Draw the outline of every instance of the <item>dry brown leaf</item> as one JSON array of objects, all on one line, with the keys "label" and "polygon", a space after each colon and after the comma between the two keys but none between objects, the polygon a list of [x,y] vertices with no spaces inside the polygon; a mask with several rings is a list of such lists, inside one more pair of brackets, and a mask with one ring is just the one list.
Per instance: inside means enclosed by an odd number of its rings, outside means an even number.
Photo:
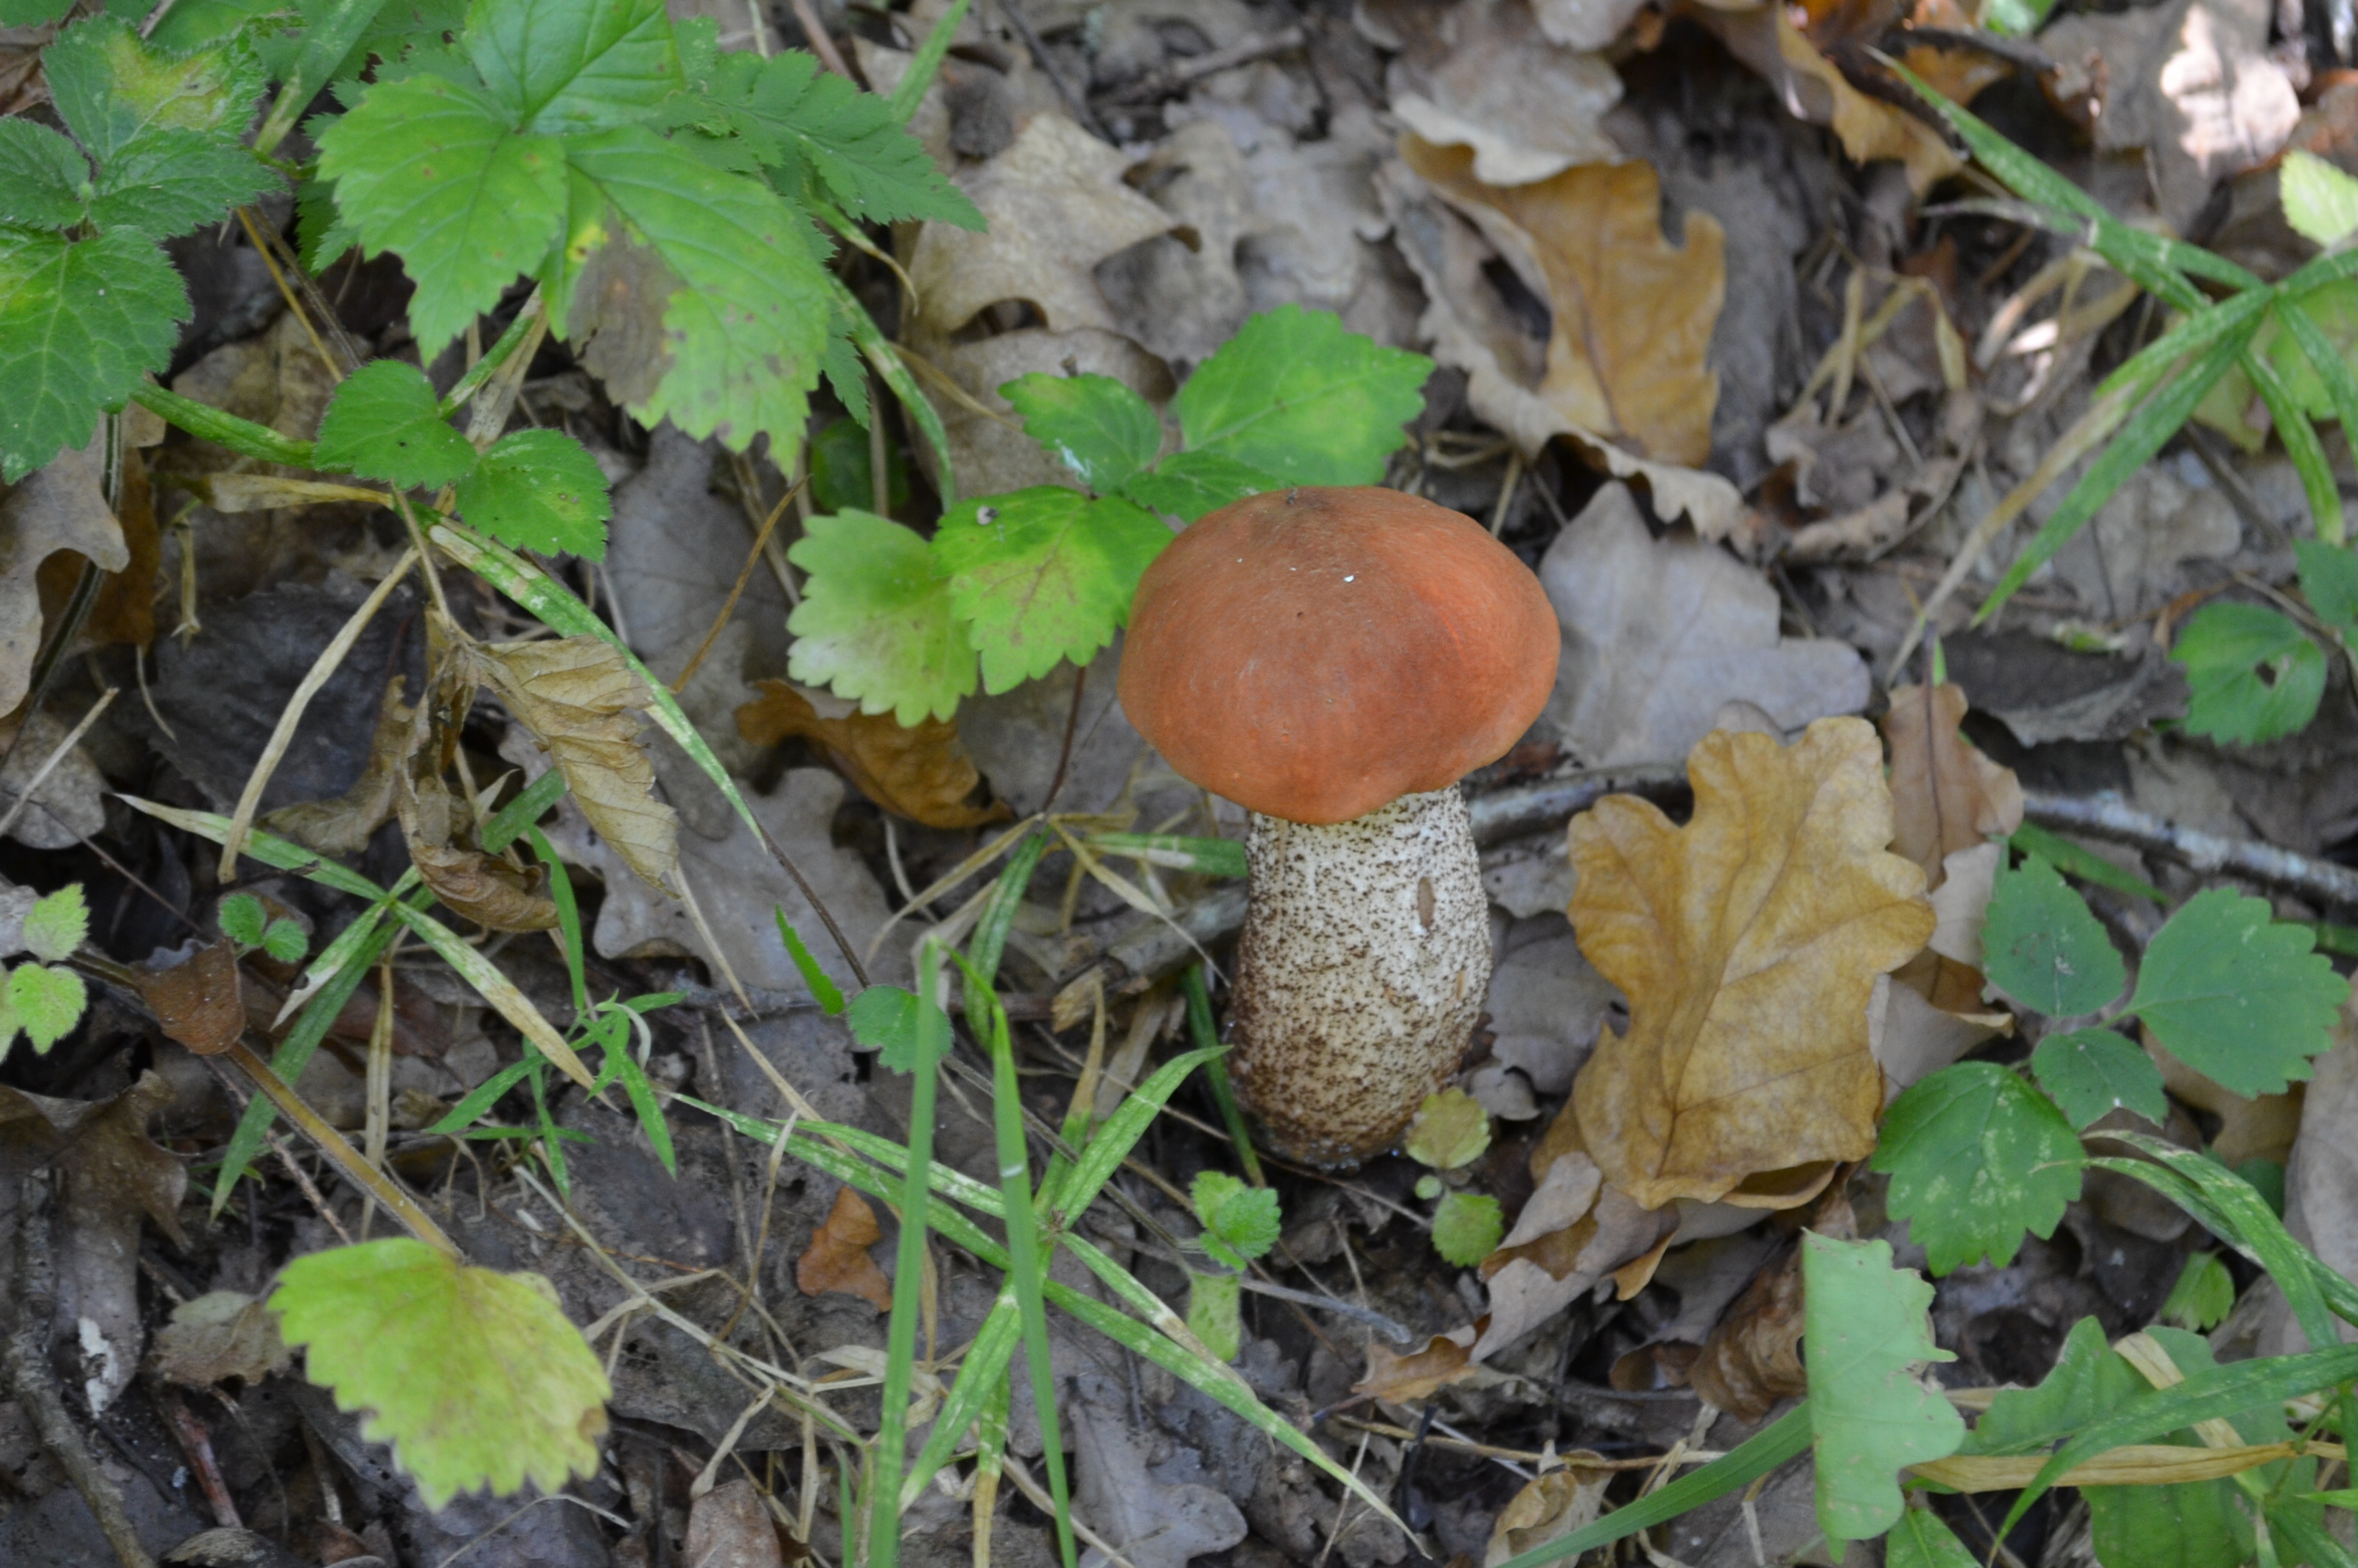
[{"label": "dry brown leaf", "polygon": [[1573,1104],[1583,1142],[1611,1184],[1650,1208],[1683,1196],[1711,1202],[1736,1193],[1750,1178],[1823,1162],[1862,1159],[1874,1148],[1883,1083],[1870,1049],[1867,1009],[1876,979],[1912,957],[1935,929],[1920,868],[1887,851],[1893,811],[1877,737],[1863,719],[1821,719],[1790,749],[1763,735],[1711,734],[1689,756],[1695,812],[1682,829],[1648,802],[1617,795],[1572,820],[1569,848],[1578,878],[1570,913],[1584,953],[1629,1000],[1632,1023],[1626,1036],[1606,1030],[1575,1083]]},{"label": "dry brown leaf", "polygon": [[292,1357],[277,1332],[277,1316],[259,1300],[233,1291],[215,1291],[176,1306],[169,1324],[157,1333],[152,1347],[153,1369],[167,1380],[200,1389],[234,1378],[251,1383],[287,1368]]},{"label": "dry brown leaf", "polygon": [[224,937],[198,949],[168,968],[135,970],[141,994],[167,1035],[200,1055],[216,1055],[238,1042],[247,1024],[234,943]]},{"label": "dry brown leaf", "polygon": [[2189,1066],[2159,1044],[2148,1030],[2139,1026],[2138,1038],[2158,1069],[2166,1090],[2184,1104],[2220,1119],[2219,1130],[2208,1141],[2211,1155],[2232,1169],[2253,1158],[2287,1162],[2301,1126],[2308,1084],[2294,1082],[2285,1093],[2253,1097],[2237,1096]]},{"label": "dry brown leaf", "polygon": [[1617,1472],[1579,1462],[1596,1455],[1577,1453],[1565,1456],[1565,1467],[1546,1471],[1527,1484],[1498,1515],[1485,1555],[1485,1568],[1495,1568],[1541,1545],[1579,1530],[1593,1522],[1602,1511],[1606,1489]]},{"label": "dry brown leaf", "polygon": [[777,1530],[754,1483],[741,1475],[724,1482],[692,1502],[688,1520],[686,1561],[701,1568],[784,1568]]},{"label": "dry brown leaf", "polygon": [[1413,1402],[1429,1397],[1440,1389],[1472,1378],[1481,1370],[1473,1361],[1469,1350],[1484,1324],[1480,1323],[1432,1337],[1425,1347],[1402,1357],[1372,1339],[1368,1346],[1368,1375],[1353,1386],[1353,1391],[1391,1402]]},{"label": "dry brown leaf", "polygon": [[596,637],[584,636],[474,647],[477,673],[505,700],[513,716],[530,731],[565,775],[569,793],[605,842],[648,885],[665,893],[677,862],[678,814],[651,795],[654,776],[652,762],[638,741],[640,722],[633,714],[650,703],[644,682],[630,667],[620,650]]},{"label": "dry brown leaf", "polygon": [[466,814],[437,777],[413,783],[405,771],[396,775],[398,813],[407,849],[423,882],[455,914],[489,929],[502,931],[553,930],[560,924],[557,905],[541,889],[546,878],[540,867],[525,870],[470,846]]},{"label": "dry brown leaf", "polygon": [[1688,1369],[1688,1381],[1714,1406],[1748,1422],[1760,1421],[1780,1399],[1804,1392],[1807,1379],[1800,1357],[1803,1319],[1802,1283],[1797,1250],[1778,1266],[1758,1273],[1706,1341],[1698,1358]]},{"label": "dry brown leaf", "polygon": [[1966,741],[1958,730],[1969,706],[1963,690],[1952,682],[1933,687],[1915,684],[1894,689],[1880,728],[1890,749],[1890,783],[1895,828],[1891,849],[1925,869],[1928,890],[1940,888],[1947,877],[1943,863],[1950,854],[1982,847],[1992,836],[2009,836],[2021,826],[2025,799],[2017,775]]},{"label": "dry brown leaf", "polygon": [[1794,24],[1785,6],[1771,5],[1739,12],[1707,9],[1696,13],[1738,59],[1770,83],[1789,109],[1809,123],[1831,126],[1851,161],[1861,164],[1894,158],[1904,163],[1911,189],[1919,195],[1962,166],[1963,160],[1930,123],[1894,104],[1858,91]]},{"label": "dry brown leaf", "polygon": [[806,696],[789,682],[771,679],[756,682],[761,697],[736,709],[739,732],[752,744],[767,746],[794,735],[806,735],[822,746],[838,769],[871,801],[901,816],[936,828],[958,830],[1011,816],[1003,801],[982,807],[968,801],[981,781],[977,768],[960,742],[955,724],[930,717],[914,728],[903,728],[892,714],[870,715],[855,712],[841,718],[822,718]]},{"label": "dry brown leaf", "polygon": [[[101,586],[74,645],[77,650],[121,644],[147,645],[155,635],[156,576],[161,555],[161,539],[155,514],[154,493],[144,458],[135,447],[126,443],[118,517],[129,558],[123,568],[111,571]],[[59,554],[42,562],[38,579],[44,619],[51,622],[64,611],[79,581],[82,563],[78,555]],[[145,414],[135,403],[128,411]]]},{"label": "dry brown leaf", "polygon": [[38,576],[40,565],[57,552],[73,551],[110,572],[124,572],[132,563],[124,530],[103,497],[96,446],[79,451],[68,450],[0,494],[0,714],[15,709],[27,695],[31,665],[41,642],[43,620]]},{"label": "dry brown leaf", "polygon": [[1718,376],[1705,362],[1725,290],[1724,233],[1716,220],[1697,210],[1687,212],[1683,243],[1673,246],[1661,232],[1660,178],[1649,162],[1574,167],[1537,183],[1498,189],[1476,178],[1471,149],[1436,146],[1411,134],[1401,138],[1401,152],[1409,167],[1474,222],[1550,300],[1552,326],[1538,394],[1571,424],[1617,440],[1639,457],[1693,467],[1708,459]]},{"label": "dry brown leaf", "polygon": [[1516,186],[1541,180],[1577,165],[1618,163],[1623,156],[1600,124],[1622,97],[1622,83],[1610,64],[1593,53],[1563,47],[1545,35],[1546,22],[1520,0],[1473,0],[1443,9],[1411,0],[1364,0],[1354,12],[1357,24],[1396,52],[1386,77],[1392,114],[1427,144],[1472,147],[1475,177],[1491,186]]},{"label": "dry brown leaf", "polygon": [[892,1286],[867,1249],[882,1239],[882,1230],[870,1206],[849,1186],[839,1187],[831,1210],[796,1264],[795,1281],[804,1294],[815,1296],[832,1292],[854,1295],[871,1303],[880,1313],[892,1310]]},{"label": "dry brown leaf", "polygon": [[330,856],[358,854],[365,848],[376,829],[394,814],[396,790],[405,762],[421,738],[412,732],[418,711],[404,703],[406,677],[396,674],[387,684],[363,773],[344,795],[331,801],[296,803],[265,815],[260,824],[265,829]]}]

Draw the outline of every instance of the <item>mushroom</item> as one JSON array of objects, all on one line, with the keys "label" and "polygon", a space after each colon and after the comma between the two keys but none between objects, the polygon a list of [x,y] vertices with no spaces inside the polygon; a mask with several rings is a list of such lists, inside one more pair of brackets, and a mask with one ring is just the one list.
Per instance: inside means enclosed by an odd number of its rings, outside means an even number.
[{"label": "mushroom", "polygon": [[1206,515],[1180,534],[1144,574],[1135,599],[1119,679],[1129,719],[1182,776],[1249,809],[1249,909],[1237,956],[1230,1013],[1231,1071],[1240,1096],[1284,1153],[1326,1167],[1352,1165],[1393,1145],[1424,1099],[1458,1066],[1484,1005],[1492,958],[1487,903],[1460,778],[1507,752],[1540,713],[1552,688],[1561,637],[1550,603],[1530,568],[1467,516],[1400,492],[1364,488],[1302,488],[1257,495]]}]

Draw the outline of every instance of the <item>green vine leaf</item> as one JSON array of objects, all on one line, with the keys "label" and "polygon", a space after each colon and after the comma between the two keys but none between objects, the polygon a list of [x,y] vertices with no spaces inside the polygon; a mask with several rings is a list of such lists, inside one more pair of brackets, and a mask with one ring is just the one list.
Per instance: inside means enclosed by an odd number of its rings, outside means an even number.
[{"label": "green vine leaf", "polygon": [[2127,982],[2126,968],[2104,930],[2082,899],[2042,858],[2026,855],[2018,868],[2001,867],[1985,915],[1983,935],[1985,975],[2007,996],[2050,1017],[2078,1017],[2096,1012],[2121,994]]},{"label": "green vine leaf", "polygon": [[2299,731],[2314,717],[2325,689],[2324,654],[2288,616],[2266,606],[2235,603],[2203,606],[2185,625],[2169,656],[2184,667],[2190,690],[2185,729],[2229,744],[2259,744]]},{"label": "green vine leaf", "polygon": [[2072,1128],[2055,1106],[2008,1070],[1990,1063],[1966,1062],[1943,1069],[1910,1087],[1889,1107],[1871,1166],[1891,1176],[1887,1203],[1891,1216],[1910,1221],[1910,1238],[1926,1248],[1930,1270],[1938,1276],[1986,1257],[2000,1267],[2012,1261],[2027,1231],[2050,1237],[2082,1184],[2081,1147]]},{"label": "green vine leaf", "polygon": [[906,1074],[914,1069],[917,1062],[919,1002],[915,994],[903,988],[888,985],[871,985],[851,1000],[845,1011],[845,1018],[859,1046],[879,1051],[878,1064],[891,1071]]},{"label": "green vine leaf", "polygon": [[1190,1200],[1205,1227],[1204,1243],[1217,1259],[1233,1268],[1241,1269],[1247,1260],[1265,1255],[1276,1243],[1281,1233],[1282,1220],[1278,1193],[1267,1187],[1250,1187],[1231,1174],[1209,1170],[1199,1173],[1190,1188]]},{"label": "green vine leaf", "polygon": [[569,553],[595,562],[604,558],[611,502],[606,481],[593,456],[576,439],[557,430],[537,429],[512,432],[490,447],[457,485],[455,499],[460,513],[467,521],[511,546],[550,554]]},{"label": "green vine leaf", "polygon": [[789,674],[805,684],[830,686],[839,697],[860,701],[864,713],[894,712],[901,724],[913,727],[929,716],[947,719],[977,684],[977,660],[952,615],[948,584],[936,576],[928,543],[913,530],[864,512],[850,509],[831,517],[812,517],[787,557],[807,574],[804,598],[787,622],[796,640],[790,654]]},{"label": "green vine leaf", "polygon": [[340,1410],[368,1411],[362,1431],[367,1439],[389,1443],[430,1509],[484,1485],[505,1496],[531,1482],[548,1492],[596,1469],[610,1388],[602,1368],[541,1277],[467,1266],[413,1239],[397,1238],[311,1254],[288,1264],[270,1301],[287,1345],[307,1347],[306,1376],[333,1391]]},{"label": "green vine leaf", "polygon": [[999,390],[1024,420],[1024,429],[1099,495],[1117,494],[1140,470],[1155,460],[1163,439],[1163,427],[1152,406],[1128,386],[1110,377],[1094,373],[1062,377],[1034,373],[1002,384]]},{"label": "green vine leaf", "polygon": [[27,228],[55,229],[69,227],[81,221],[85,212],[84,188],[91,182],[91,167],[81,150],[64,135],[33,121],[13,116],[0,119],[0,222]]},{"label": "green vine leaf", "polygon": [[2325,956],[2314,952],[2315,934],[2303,925],[2275,922],[2269,903],[2223,887],[2199,892],[2172,915],[2148,946],[2130,1006],[2164,1047],[2184,1063],[2239,1096],[2275,1094],[2310,1076],[2311,1059],[2330,1046],[2330,1030],[2351,989]]},{"label": "green vine leaf", "polygon": [[90,216],[101,227],[119,226],[135,229],[159,239],[177,236],[218,221],[232,208],[280,186],[280,177],[237,144],[195,132],[153,129],[135,138],[108,162],[96,183]]},{"label": "green vine leaf", "polygon": [[1063,659],[1085,665],[1125,622],[1139,578],[1173,536],[1163,524],[1129,502],[1109,498],[1092,500],[1062,487],[1040,486],[1006,495],[958,503],[944,517],[931,546],[936,570],[947,579],[952,612],[968,623],[968,637],[979,654],[984,691],[995,695],[1048,673]]},{"label": "green vine leaf", "polygon": [[601,129],[644,118],[683,83],[663,0],[606,0],[588,5],[574,0],[493,0],[471,6],[461,47],[493,99],[526,130],[552,135]]},{"label": "green vine leaf", "polygon": [[466,474],[476,463],[476,451],[441,412],[432,386],[416,368],[397,360],[376,360],[356,371],[338,386],[321,422],[313,457],[319,468],[385,481],[401,489],[448,484]]},{"label": "green vine leaf", "polygon": [[1920,1369],[1929,1362],[1955,1359],[1933,1343],[1929,1315],[1934,1290],[1912,1270],[1895,1269],[1887,1241],[1845,1241],[1803,1233],[1804,1345],[1815,1452],[1816,1501],[1820,1523],[1830,1543],[1873,1538],[1898,1523],[1904,1504],[1897,1478],[1900,1467],[1955,1453],[1966,1436],[1963,1419],[1942,1396],[1924,1385]]},{"label": "green vine leaf", "polygon": [[1403,427],[1422,412],[1422,386],[1433,367],[1430,360],[1348,331],[1335,314],[1289,305],[1254,317],[1192,374],[1173,403],[1189,451],[1217,454],[1271,476],[1281,484],[1357,485],[1380,482],[1386,460],[1403,440]]},{"label": "green vine leaf", "polygon": [[179,274],[153,242],[135,230],[116,228],[85,240],[0,228],[0,384],[9,390],[0,400],[0,477],[12,484],[63,449],[88,445],[100,410],[121,408],[146,374],[165,369],[190,308]]},{"label": "green vine leaf", "polygon": [[2085,1129],[2116,1108],[2128,1109],[2159,1127],[2168,1120],[2168,1106],[2160,1070],[2146,1052],[2113,1030],[2092,1028],[2041,1038],[2032,1054],[2031,1066],[2040,1084],[2077,1129]]}]

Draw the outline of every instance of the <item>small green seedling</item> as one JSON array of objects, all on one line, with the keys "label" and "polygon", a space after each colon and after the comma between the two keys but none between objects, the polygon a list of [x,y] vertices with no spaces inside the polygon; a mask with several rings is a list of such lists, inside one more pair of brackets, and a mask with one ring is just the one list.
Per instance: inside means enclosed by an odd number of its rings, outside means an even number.
[{"label": "small green seedling", "polygon": [[297,963],[308,952],[308,939],[300,924],[287,916],[270,918],[261,900],[251,893],[236,893],[222,901],[216,916],[221,929],[236,946],[240,957],[258,949],[282,963]]},{"label": "small green seedling", "polygon": [[[1453,1087],[1427,1098],[1411,1124],[1404,1146],[1405,1152],[1434,1173],[1459,1172],[1480,1157],[1492,1141],[1487,1110],[1464,1090]],[[1504,1235],[1503,1213],[1497,1198],[1452,1187],[1439,1173],[1421,1176],[1414,1189],[1419,1199],[1440,1199],[1433,1218],[1433,1240],[1436,1251],[1447,1261],[1460,1267],[1470,1267],[1495,1250]]]},{"label": "small green seedling", "polygon": [[1204,1228],[1196,1242],[1220,1271],[1193,1273],[1187,1318],[1189,1328],[1221,1358],[1232,1361],[1241,1349],[1240,1292],[1242,1273],[1250,1260],[1267,1253],[1280,1237],[1281,1217],[1278,1195],[1272,1189],[1249,1187],[1238,1178],[1210,1170],[1197,1174],[1189,1196]]},{"label": "small green seedling", "polygon": [[2188,1258],[2159,1314],[2160,1321],[2190,1331],[2206,1333],[2223,1322],[2234,1306],[2236,1292],[2234,1278],[2216,1252],[2196,1252]]},{"label": "small green seedling", "polygon": [[0,1060],[4,1060],[20,1031],[38,1054],[46,1054],[80,1022],[87,1004],[87,989],[80,975],[64,966],[87,938],[89,916],[81,885],[70,884],[38,900],[25,917],[21,939],[33,959],[12,968],[0,992]]}]

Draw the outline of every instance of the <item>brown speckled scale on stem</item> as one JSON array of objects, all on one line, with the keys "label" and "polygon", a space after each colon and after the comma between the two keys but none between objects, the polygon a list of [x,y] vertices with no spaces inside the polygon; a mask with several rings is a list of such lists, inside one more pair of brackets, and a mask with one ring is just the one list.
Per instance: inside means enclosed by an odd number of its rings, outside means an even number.
[{"label": "brown speckled scale on stem", "polygon": [[1393,1145],[1422,1102],[1456,1068],[1481,1012],[1490,972],[1489,926],[1467,806],[1458,788],[1408,795],[1360,818],[1313,827],[1255,814],[1248,844],[1252,903],[1238,952],[1230,1011],[1231,1068],[1238,1091],[1281,1149],[1294,1158],[1325,1166],[1352,1165]]}]

